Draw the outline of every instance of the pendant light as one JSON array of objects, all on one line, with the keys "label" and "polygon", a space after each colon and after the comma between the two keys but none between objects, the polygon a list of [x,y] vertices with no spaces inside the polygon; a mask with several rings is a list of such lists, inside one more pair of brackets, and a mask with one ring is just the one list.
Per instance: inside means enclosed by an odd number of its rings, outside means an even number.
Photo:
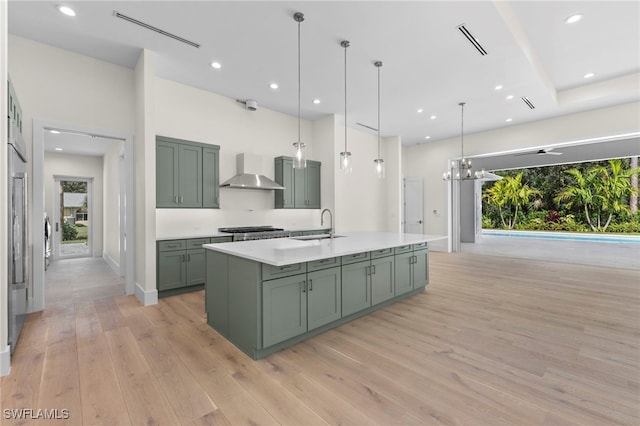
[{"label": "pendant light", "polygon": [[375,172],[378,178],[382,179],[385,175],[384,161],[381,157],[380,151],[381,149],[380,124],[380,69],[383,64],[381,61],[377,61],[373,64],[377,67],[378,81],[378,118],[377,129],[378,143],[377,150],[378,154],[376,159],[374,159]]},{"label": "pendant light", "polygon": [[293,16],[294,20],[298,23],[298,90],[297,108],[298,128],[298,136],[297,141],[293,143],[293,148],[294,152],[293,159],[293,168],[306,168],[306,144],[301,141],[300,118],[301,76],[300,43],[300,25],[304,20],[304,15],[300,12],[296,12]]},{"label": "pendant light", "polygon": [[347,148],[347,49],[350,45],[349,41],[343,40],[340,44],[344,49],[344,77],[345,75],[344,82],[345,87],[344,94],[344,105],[345,109],[344,116],[344,151],[340,153],[340,170],[346,173],[350,173],[352,169],[351,164],[351,154]]},{"label": "pendant light", "polygon": [[449,170],[443,173],[443,180],[447,181],[454,180],[471,180],[484,178],[486,174],[484,169],[481,170],[474,173],[471,172],[472,165],[471,160],[464,157],[464,108],[465,102],[461,102],[458,104],[461,108],[461,159],[452,161]]}]

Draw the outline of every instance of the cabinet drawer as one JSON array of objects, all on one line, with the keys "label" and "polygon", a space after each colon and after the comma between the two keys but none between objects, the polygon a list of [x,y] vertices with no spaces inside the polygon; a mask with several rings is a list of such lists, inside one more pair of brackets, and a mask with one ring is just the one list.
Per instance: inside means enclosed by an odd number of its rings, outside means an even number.
[{"label": "cabinet drawer", "polygon": [[229,236],[225,236],[223,237],[212,237],[210,242],[213,243],[217,243],[232,242],[233,238],[234,237]]},{"label": "cabinet drawer", "polygon": [[195,239],[190,239],[186,241],[186,245],[187,249],[201,249],[203,244],[209,244],[210,242],[210,238],[199,238]]},{"label": "cabinet drawer", "polygon": [[365,252],[361,253],[353,254],[350,255],[342,256],[342,264],[348,264],[365,260],[369,260],[370,256],[369,252]]},{"label": "cabinet drawer", "polygon": [[385,248],[387,249],[382,249],[371,251],[371,257],[372,259],[377,258],[389,256],[393,255],[393,248]]},{"label": "cabinet drawer", "polygon": [[324,269],[337,266],[340,266],[340,259],[337,257],[333,257],[331,258],[323,259],[312,261],[307,263],[307,268],[308,272]]},{"label": "cabinet drawer", "polygon": [[262,280],[264,281],[293,275],[298,274],[306,273],[306,263],[299,263],[295,264],[280,266],[275,266],[266,264],[262,264]]},{"label": "cabinet drawer", "polygon": [[413,244],[413,250],[423,250],[428,248],[428,243],[426,242],[421,243]]},{"label": "cabinet drawer", "polygon": [[186,241],[184,240],[172,240],[168,241],[162,241],[158,242],[158,251],[161,252],[177,250],[182,250],[186,249]]},{"label": "cabinet drawer", "polygon": [[394,252],[396,254],[406,253],[411,251],[412,249],[412,245],[408,244],[410,245],[398,246],[400,247],[395,247]]}]

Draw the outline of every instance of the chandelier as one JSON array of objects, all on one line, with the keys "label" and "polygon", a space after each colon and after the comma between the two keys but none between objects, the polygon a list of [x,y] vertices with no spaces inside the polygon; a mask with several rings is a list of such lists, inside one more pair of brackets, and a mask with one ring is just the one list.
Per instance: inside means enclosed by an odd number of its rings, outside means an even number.
[{"label": "chandelier", "polygon": [[443,180],[447,181],[456,180],[472,180],[485,178],[486,174],[484,169],[472,173],[472,168],[471,159],[464,158],[464,108],[465,102],[461,102],[458,104],[461,108],[461,158],[458,160],[452,160],[448,170],[443,173]]}]

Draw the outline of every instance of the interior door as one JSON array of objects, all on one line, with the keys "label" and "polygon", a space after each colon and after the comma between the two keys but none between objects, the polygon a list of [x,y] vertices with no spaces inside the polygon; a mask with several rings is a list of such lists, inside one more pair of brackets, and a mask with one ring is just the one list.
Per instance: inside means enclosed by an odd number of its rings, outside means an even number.
[{"label": "interior door", "polygon": [[415,177],[408,177],[404,179],[404,232],[408,233],[423,234],[423,179]]}]

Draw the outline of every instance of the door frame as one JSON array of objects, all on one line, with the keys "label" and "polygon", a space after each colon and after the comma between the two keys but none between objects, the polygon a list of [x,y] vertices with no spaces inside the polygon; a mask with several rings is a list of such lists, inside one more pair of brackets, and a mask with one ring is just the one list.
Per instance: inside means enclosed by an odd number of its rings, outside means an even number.
[{"label": "door frame", "polygon": [[33,187],[32,196],[31,240],[33,249],[32,264],[32,294],[28,301],[28,313],[45,309],[45,298],[44,239],[38,236],[44,235],[44,136],[46,130],[58,130],[123,141],[124,145],[125,174],[124,179],[125,185],[126,219],[124,235],[127,251],[120,253],[121,259],[125,258],[125,288],[126,294],[134,294],[135,237],[134,228],[134,180],[134,158],[133,135],[108,129],[100,129],[44,119],[34,118],[32,126],[32,137],[33,141],[32,158]]},{"label": "door frame", "polygon": [[61,239],[62,231],[61,227],[63,218],[59,217],[60,213],[60,197],[54,195],[53,200],[54,225],[59,224],[59,231],[54,230],[53,235],[55,236],[54,241],[53,259],[63,259],[79,257],[92,257],[94,252],[93,247],[93,188],[93,177],[82,177],[62,175],[54,175],[54,188],[53,195],[58,194],[61,181],[78,181],[87,183],[87,198],[88,220],[89,224],[88,231],[88,241],[87,239],[88,252],[86,255],[74,256],[61,256],[60,251],[62,241]]}]

